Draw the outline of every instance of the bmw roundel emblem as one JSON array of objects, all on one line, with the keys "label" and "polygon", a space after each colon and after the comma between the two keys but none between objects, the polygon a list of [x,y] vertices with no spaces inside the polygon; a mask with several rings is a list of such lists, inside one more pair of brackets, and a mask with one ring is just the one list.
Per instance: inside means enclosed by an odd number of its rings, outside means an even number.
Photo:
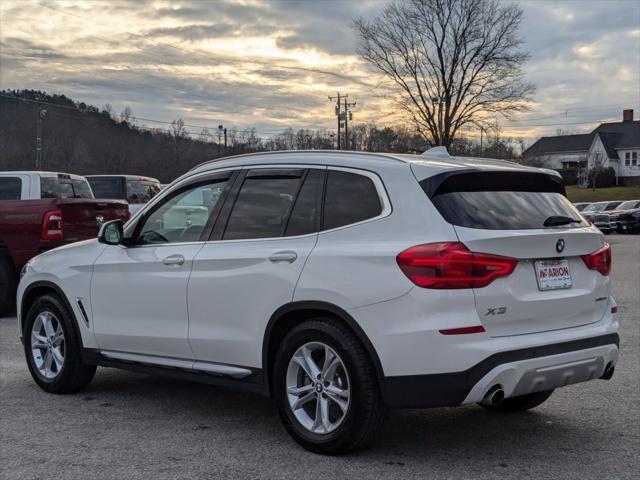
[{"label": "bmw roundel emblem", "polygon": [[556,250],[558,253],[562,253],[565,247],[565,243],[564,239],[560,238],[556,243]]}]

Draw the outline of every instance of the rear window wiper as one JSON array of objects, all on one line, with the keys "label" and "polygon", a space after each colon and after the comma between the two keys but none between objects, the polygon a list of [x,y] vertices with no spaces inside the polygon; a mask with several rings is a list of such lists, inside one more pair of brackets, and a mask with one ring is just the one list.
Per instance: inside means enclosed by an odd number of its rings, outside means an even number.
[{"label": "rear window wiper", "polygon": [[580,223],[583,221],[579,219],[574,219],[570,217],[564,216],[550,216],[544,221],[543,225],[544,227],[565,225],[573,223]]}]

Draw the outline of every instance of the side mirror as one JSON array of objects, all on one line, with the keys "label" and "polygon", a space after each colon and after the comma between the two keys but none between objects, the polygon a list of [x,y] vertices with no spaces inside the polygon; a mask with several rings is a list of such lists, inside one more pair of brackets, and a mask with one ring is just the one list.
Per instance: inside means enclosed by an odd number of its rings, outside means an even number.
[{"label": "side mirror", "polygon": [[98,242],[109,245],[117,245],[121,244],[124,236],[123,228],[124,222],[118,219],[104,223],[101,228],[98,235]]}]

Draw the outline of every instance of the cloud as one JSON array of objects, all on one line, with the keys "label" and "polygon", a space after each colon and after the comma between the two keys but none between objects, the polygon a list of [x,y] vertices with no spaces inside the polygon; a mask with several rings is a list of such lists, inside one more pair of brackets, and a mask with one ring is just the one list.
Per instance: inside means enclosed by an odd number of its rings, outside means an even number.
[{"label": "cloud", "polygon": [[[384,123],[397,121],[395,105],[381,95],[386,89],[378,86],[379,78],[355,54],[357,39],[350,26],[354,17],[377,15],[385,2],[280,0],[136,2],[125,1],[99,2],[72,0],[40,4],[36,1],[0,1],[0,88],[33,88],[66,95],[99,106],[110,102],[117,112],[130,104],[136,116],[170,121],[181,116],[186,123],[215,129],[219,123],[270,132],[286,127],[335,127],[333,107],[326,97],[340,90],[359,102],[354,112],[355,120]],[[528,79],[538,86],[533,110],[504,124],[509,134],[530,136],[555,130],[556,126],[536,126],[545,123],[573,123],[575,131],[591,127],[581,122],[620,117],[620,107],[639,108],[640,75],[640,3],[627,1],[591,2],[522,2],[525,17],[521,31],[531,58],[525,68]]]}]

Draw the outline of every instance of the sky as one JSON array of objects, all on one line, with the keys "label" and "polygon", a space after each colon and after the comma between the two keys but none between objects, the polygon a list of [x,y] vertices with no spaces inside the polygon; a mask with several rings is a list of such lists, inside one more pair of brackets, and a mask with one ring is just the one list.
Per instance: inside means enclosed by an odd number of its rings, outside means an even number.
[{"label": "sky", "polygon": [[[263,138],[288,128],[336,128],[334,107],[327,97],[339,91],[355,101],[354,122],[374,122],[380,125],[405,124],[394,105],[385,99],[379,75],[356,55],[357,39],[351,25],[355,17],[373,18],[385,7],[387,0],[216,0],[212,1],[42,0],[0,0],[0,89],[37,89],[64,95],[102,108],[108,102],[117,114],[130,105],[138,125],[167,128],[165,123],[181,117],[195,135],[204,127],[214,132],[220,124],[239,132],[253,126]],[[533,0],[519,2],[525,14],[521,31],[530,59],[525,66],[526,79],[537,86],[529,111],[508,119],[499,119],[504,136],[524,137],[530,143],[539,136],[553,134],[559,129],[573,133],[588,132],[603,121],[619,121],[623,108],[633,108],[640,118],[640,0]],[[463,133],[472,137],[478,133],[471,130]]]}]

